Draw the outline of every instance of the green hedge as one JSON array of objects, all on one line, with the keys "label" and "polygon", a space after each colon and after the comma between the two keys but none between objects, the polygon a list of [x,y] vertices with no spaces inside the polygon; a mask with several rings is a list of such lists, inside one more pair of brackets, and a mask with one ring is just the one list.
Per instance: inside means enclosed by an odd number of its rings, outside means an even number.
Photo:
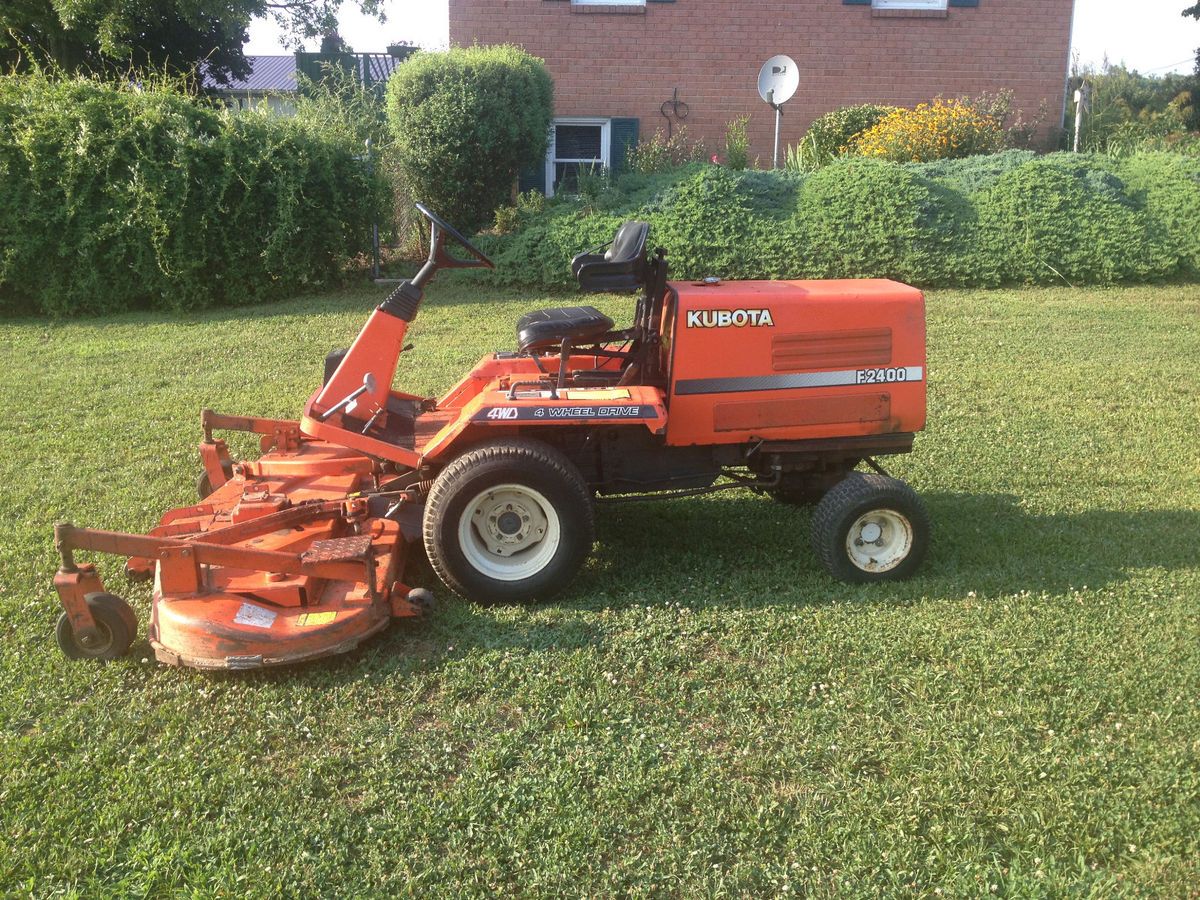
[{"label": "green hedge", "polygon": [[620,222],[633,217],[650,221],[652,242],[667,249],[675,277],[777,278],[892,277],[923,286],[991,286],[1026,283],[1110,284],[1195,277],[1200,271],[1200,160],[1168,153],[1142,154],[1119,162],[1099,155],[1008,153],[924,164],[898,164],[866,159],[842,159],[810,175],[787,172],[734,172],[719,166],[697,163],[660,176],[627,176],[592,201],[556,198],[539,213],[521,216],[520,226],[511,236],[483,238],[499,266],[494,276],[504,283],[543,287],[569,287],[572,283],[567,262],[578,249],[607,240]]},{"label": "green hedge", "polygon": [[473,231],[492,221],[496,209],[509,199],[517,174],[544,161],[553,107],[553,83],[543,61],[512,45],[456,47],[442,52],[418,52],[394,73],[387,87],[388,118],[400,167],[414,196],[461,229]]},{"label": "green hedge", "polygon": [[131,88],[84,79],[66,80],[30,75],[0,77],[0,309],[9,312],[37,311],[57,315],[152,307],[182,309],[240,303],[283,296],[336,279],[349,259],[369,249],[370,224],[385,197],[384,187],[368,174],[355,146],[301,120],[219,110],[168,87]]}]

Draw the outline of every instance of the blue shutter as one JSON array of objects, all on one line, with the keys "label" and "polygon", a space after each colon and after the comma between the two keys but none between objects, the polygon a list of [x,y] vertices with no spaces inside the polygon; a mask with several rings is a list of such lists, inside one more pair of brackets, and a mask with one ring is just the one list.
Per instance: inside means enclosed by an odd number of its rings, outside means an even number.
[{"label": "blue shutter", "polygon": [[638,142],[639,118],[613,118],[610,123],[610,149],[609,158],[611,170],[615,173],[626,171],[628,151]]},{"label": "blue shutter", "polygon": [[949,0],[949,7],[979,7],[979,0]]},{"label": "blue shutter", "polygon": [[843,5],[871,5],[872,0],[842,0]]}]

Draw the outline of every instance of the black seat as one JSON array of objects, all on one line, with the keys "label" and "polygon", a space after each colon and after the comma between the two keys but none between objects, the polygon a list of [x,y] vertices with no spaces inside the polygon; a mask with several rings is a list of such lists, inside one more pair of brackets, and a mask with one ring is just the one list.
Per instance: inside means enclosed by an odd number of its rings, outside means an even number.
[{"label": "black seat", "polygon": [[619,292],[639,290],[646,281],[647,261],[645,252],[649,228],[646,222],[628,221],[621,226],[603,254],[597,252],[601,247],[577,255],[572,262],[572,271],[583,290],[597,292]]},{"label": "black seat", "polygon": [[517,324],[518,347],[520,352],[526,352],[560,347],[564,339],[581,342],[600,336],[613,329],[613,321],[595,308],[587,306],[546,309],[529,313],[521,317]]}]

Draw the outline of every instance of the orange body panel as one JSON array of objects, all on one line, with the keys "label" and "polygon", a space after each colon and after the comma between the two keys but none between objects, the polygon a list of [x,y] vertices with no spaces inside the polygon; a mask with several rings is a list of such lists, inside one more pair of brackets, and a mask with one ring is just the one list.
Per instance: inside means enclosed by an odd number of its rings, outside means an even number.
[{"label": "orange body panel", "polygon": [[674,310],[668,302],[669,330],[664,329],[664,350],[670,370],[668,445],[742,443],[759,440],[801,440],[919,431],[926,421],[924,296],[915,288],[887,280],[849,280],[845,281],[749,281],[712,284],[673,282]]},{"label": "orange body panel", "polygon": [[375,381],[375,390],[369,392],[359,401],[358,408],[369,416],[381,409],[386,402],[399,360],[408,323],[404,320],[376,309],[371,315],[335,372],[308,406],[323,412],[363,385],[364,376],[369,373]]},{"label": "orange body panel", "polygon": [[489,436],[497,437],[531,428],[548,428],[600,424],[620,424],[645,427],[655,434],[664,434],[667,423],[667,414],[661,390],[652,387],[634,386],[615,388],[566,388],[556,398],[541,390],[517,391],[514,397],[509,390],[500,388],[498,380],[490,383],[461,407],[456,417],[423,447],[423,459],[433,461],[453,453],[453,446],[466,434],[485,430]]}]

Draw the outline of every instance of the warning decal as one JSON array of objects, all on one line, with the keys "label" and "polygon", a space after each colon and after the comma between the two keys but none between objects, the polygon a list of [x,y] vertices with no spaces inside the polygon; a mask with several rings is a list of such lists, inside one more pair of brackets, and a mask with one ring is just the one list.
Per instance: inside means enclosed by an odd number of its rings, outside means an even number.
[{"label": "warning decal", "polygon": [[267,629],[271,628],[277,616],[277,613],[250,603],[243,603],[234,618],[234,623],[259,628]]},{"label": "warning decal", "polygon": [[296,625],[301,627],[325,625],[335,621],[337,615],[337,611],[325,611],[327,612],[307,613],[299,615],[296,619]]}]

